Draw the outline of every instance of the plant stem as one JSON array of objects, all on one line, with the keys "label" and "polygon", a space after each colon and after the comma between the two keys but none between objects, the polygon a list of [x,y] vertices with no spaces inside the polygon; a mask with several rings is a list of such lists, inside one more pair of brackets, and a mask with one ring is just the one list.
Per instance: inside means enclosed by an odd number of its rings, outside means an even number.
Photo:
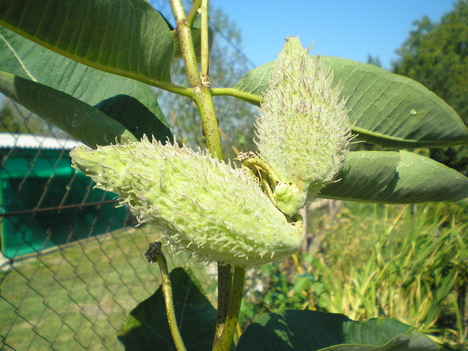
[{"label": "plant stem", "polygon": [[208,0],[202,0],[201,3],[201,66],[200,64],[201,70],[201,81],[204,86],[211,86],[209,75],[209,35],[208,12]]},{"label": "plant stem", "polygon": [[161,283],[168,323],[174,344],[177,351],[186,351],[177,323],[172,296],[172,287],[168,271],[167,261],[161,250],[161,242],[152,243],[146,253],[146,256],[149,263],[157,262],[159,266],[161,274]]},{"label": "plant stem", "polygon": [[235,267],[234,270],[234,277],[232,285],[229,307],[228,311],[222,332],[221,337],[215,341],[212,351],[229,351],[232,343],[233,337],[235,332],[243,294],[244,289],[245,275],[245,268]]},{"label": "plant stem", "polygon": [[[209,54],[208,25],[208,0],[201,0],[202,36],[202,48],[201,52],[202,60],[202,75],[198,69],[190,28],[190,24],[185,15],[181,0],[170,0],[172,8],[176,21],[176,27],[189,83],[193,90],[193,99],[201,115],[203,132],[209,150],[212,156],[222,160],[223,153],[217,119],[215,114],[208,74]],[[245,274],[245,269],[235,267],[233,283],[231,277],[230,266],[219,266],[218,273],[218,288],[219,294],[218,319],[214,348],[219,344],[221,350],[229,350],[234,333],[242,299]],[[196,2],[197,8],[200,3]]]},{"label": "plant stem", "polygon": [[226,346],[228,351],[236,329],[238,317],[240,310],[244,289],[245,277],[245,268],[235,267],[234,270],[234,276],[231,293],[230,302],[227,319],[226,320],[225,329],[227,336],[227,340],[230,344]]},{"label": "plant stem", "polygon": [[269,184],[267,180],[263,179],[261,181],[262,188],[274,206],[276,207],[277,205],[271,185]]},{"label": "plant stem", "polygon": [[187,22],[188,26],[192,26],[195,20],[201,5],[201,0],[195,0],[193,3],[192,8],[187,16]]},{"label": "plant stem", "polygon": [[272,167],[265,161],[257,157],[253,158],[249,158],[242,161],[242,163],[244,166],[249,168],[255,171],[255,168],[258,168],[264,171],[268,176],[272,183],[273,187],[275,187],[279,182],[280,184],[281,180]]},{"label": "plant stem", "polygon": [[166,309],[167,317],[169,326],[171,333],[175,346],[178,351],[184,351],[186,350],[181,336],[178,328],[174,308],[172,297],[172,289],[171,282],[169,276],[166,258],[162,253],[157,257],[157,261],[161,271],[162,287]]},{"label": "plant stem", "polygon": [[[180,42],[180,45],[185,65],[188,81],[193,90],[193,99],[200,113],[202,121],[203,133],[207,143],[207,147],[213,157],[223,159],[223,154],[217,119],[215,113],[210,86],[203,85],[198,68],[192,39],[190,27],[187,22],[184,9],[180,0],[171,0],[171,4],[176,22],[176,28]],[[207,11],[207,7],[201,10]]]},{"label": "plant stem", "polygon": [[259,106],[263,100],[261,96],[241,91],[237,89],[233,88],[213,88],[212,91],[213,96],[232,96],[237,98],[254,105]]},{"label": "plant stem", "polygon": [[207,147],[210,151],[212,156],[219,159],[223,159],[223,154],[219,131],[218,124],[214,110],[213,102],[211,98],[211,91],[209,87],[202,86],[199,90],[195,89],[194,100],[199,109],[202,120],[203,134],[206,140]]},{"label": "plant stem", "polygon": [[218,264],[218,300],[217,323],[215,333],[214,345],[221,336],[223,331],[227,316],[229,307],[231,290],[232,286],[231,265],[222,265]]},{"label": "plant stem", "polygon": [[[176,85],[171,83],[162,83],[158,84],[153,81],[147,81],[146,83],[164,90],[184,96],[191,98],[193,97],[193,90],[190,88],[185,87]],[[144,82],[146,81],[142,80],[140,81]]]}]

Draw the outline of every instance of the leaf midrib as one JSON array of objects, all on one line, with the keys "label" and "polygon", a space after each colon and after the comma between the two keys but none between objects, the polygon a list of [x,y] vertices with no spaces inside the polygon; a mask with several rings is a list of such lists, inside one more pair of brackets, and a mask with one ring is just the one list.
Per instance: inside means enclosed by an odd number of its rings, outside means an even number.
[{"label": "leaf midrib", "polygon": [[0,25],[32,41],[37,44],[72,60],[99,70],[125,77],[129,78],[157,87],[168,90],[172,88],[181,89],[180,94],[191,97],[192,93],[191,89],[182,89],[172,83],[150,78],[144,75],[109,66],[108,66],[91,61],[77,55],[72,54],[62,49],[57,46],[51,45],[44,41],[40,40],[17,27],[10,25],[3,20],[0,20]]}]

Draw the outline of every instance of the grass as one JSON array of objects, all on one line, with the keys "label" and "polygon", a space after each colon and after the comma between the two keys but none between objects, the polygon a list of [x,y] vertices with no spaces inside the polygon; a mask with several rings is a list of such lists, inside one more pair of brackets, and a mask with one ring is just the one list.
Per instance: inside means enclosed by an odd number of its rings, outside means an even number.
[{"label": "grass", "polygon": [[[129,312],[140,302],[152,295],[159,285],[159,271],[157,265],[149,265],[144,258],[144,253],[150,241],[156,238],[148,237],[143,230],[130,229],[117,232],[91,240],[79,242],[46,255],[38,256],[17,262],[8,271],[0,273],[0,346],[2,350],[124,350],[117,339],[116,335]],[[195,274],[205,287],[213,290],[213,280],[207,274],[205,268],[195,269]],[[170,268],[186,265],[187,257],[182,254],[168,259]]]},{"label": "grass", "polygon": [[423,332],[432,334],[439,343],[445,343],[459,350],[466,342],[467,325],[464,319],[468,269],[468,205],[464,204],[439,203],[435,204],[395,206],[362,204],[348,204],[337,222],[330,230],[310,270],[321,290],[316,296],[317,307],[332,312],[344,313],[354,320],[366,320],[372,318],[394,318],[416,327]]}]

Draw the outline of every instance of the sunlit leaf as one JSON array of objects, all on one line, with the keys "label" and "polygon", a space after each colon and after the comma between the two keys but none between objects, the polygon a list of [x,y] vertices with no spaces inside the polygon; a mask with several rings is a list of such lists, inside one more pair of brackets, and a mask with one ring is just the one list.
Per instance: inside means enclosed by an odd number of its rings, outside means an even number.
[{"label": "sunlit leaf", "polygon": [[457,201],[468,197],[468,178],[454,170],[431,159],[407,151],[390,152],[351,152],[345,162],[344,166],[337,176],[338,181],[329,185],[322,190],[318,197],[364,202],[385,203],[393,204],[448,201]]},{"label": "sunlit leaf", "polygon": [[155,85],[159,85],[170,82],[170,68],[174,47],[174,40],[170,30],[162,16],[147,1],[137,0],[38,0],[33,1],[21,0],[1,0],[0,5],[0,24],[9,29],[43,46],[69,58],[95,68]]},{"label": "sunlit leaf", "polygon": [[[403,148],[432,147],[440,147],[468,143],[468,129],[454,110],[440,98],[420,84],[408,78],[394,74],[369,64],[360,63],[341,58],[321,56],[321,61],[334,72],[334,85],[340,83],[343,87],[340,95],[347,100],[347,106],[354,133],[358,134],[358,139],[384,146]],[[274,63],[269,63],[251,71],[240,80],[233,89],[259,96],[268,88],[268,80]]]}]

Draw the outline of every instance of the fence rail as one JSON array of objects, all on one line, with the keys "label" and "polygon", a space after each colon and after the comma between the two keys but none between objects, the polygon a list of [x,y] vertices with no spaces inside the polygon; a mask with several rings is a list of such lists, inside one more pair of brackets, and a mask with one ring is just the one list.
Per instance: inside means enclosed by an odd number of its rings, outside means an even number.
[{"label": "fence rail", "polygon": [[27,214],[33,214],[41,212],[52,211],[59,211],[67,209],[80,208],[88,206],[98,206],[104,204],[113,204],[118,203],[118,200],[107,200],[109,201],[104,201],[94,202],[82,204],[67,205],[45,208],[40,208],[28,210],[19,211],[4,213],[0,213],[0,217],[6,217]]}]

